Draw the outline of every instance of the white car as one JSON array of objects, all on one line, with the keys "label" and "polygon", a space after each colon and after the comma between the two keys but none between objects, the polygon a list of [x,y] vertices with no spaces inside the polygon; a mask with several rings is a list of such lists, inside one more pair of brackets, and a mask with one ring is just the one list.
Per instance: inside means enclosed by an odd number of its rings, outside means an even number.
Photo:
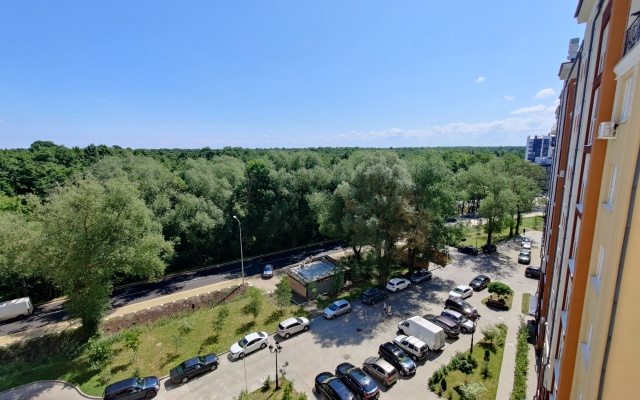
[{"label": "white car", "polygon": [[230,350],[230,354],[232,358],[238,359],[238,358],[242,359],[248,354],[254,351],[259,349],[263,349],[267,347],[269,343],[269,338],[267,332],[253,332],[245,336],[239,341],[231,346]]},{"label": "white car", "polygon": [[522,245],[522,249],[531,250],[531,243],[529,242],[523,242]]},{"label": "white car", "polygon": [[393,292],[397,292],[401,290],[405,289],[411,286],[411,282],[409,280],[402,278],[393,278],[387,283],[386,288],[388,290]]},{"label": "white car", "polygon": [[473,290],[471,287],[463,285],[459,285],[449,292],[449,297],[458,297],[464,299],[465,299],[472,296],[473,294]]},{"label": "white car", "polygon": [[522,243],[531,243],[531,239],[527,237],[523,237],[522,239]]},{"label": "white car", "polygon": [[336,317],[345,313],[351,313],[351,307],[348,301],[344,300],[337,300],[326,308],[323,312],[323,316],[327,319],[332,319]]},{"label": "white car", "polygon": [[392,341],[407,353],[415,361],[425,358],[428,354],[428,346],[421,340],[413,336],[399,335]]},{"label": "white car", "polygon": [[277,330],[278,335],[284,338],[289,338],[293,334],[303,331],[307,331],[309,328],[309,319],[302,317],[296,317],[287,319],[279,324]]}]

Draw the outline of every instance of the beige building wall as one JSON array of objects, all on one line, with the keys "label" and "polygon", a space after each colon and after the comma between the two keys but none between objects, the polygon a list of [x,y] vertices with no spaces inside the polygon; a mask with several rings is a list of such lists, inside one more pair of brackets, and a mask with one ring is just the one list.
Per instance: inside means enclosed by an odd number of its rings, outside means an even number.
[{"label": "beige building wall", "polygon": [[[616,68],[617,84],[612,120],[618,123],[615,139],[608,139],[599,200],[599,205],[589,266],[589,277],[586,289],[579,340],[579,349],[577,353],[571,395],[571,399],[594,399],[598,396],[616,286],[632,191],[632,187],[640,146],[640,85],[631,86],[636,79],[640,58],[640,44],[622,59]],[[620,295],[617,306],[610,351],[605,367],[604,398],[628,398],[630,384],[637,379],[640,365],[640,348],[636,334],[640,329],[640,313],[637,309],[640,275],[640,195],[635,202],[636,210],[625,258]],[[628,115],[623,122],[623,113]]]}]

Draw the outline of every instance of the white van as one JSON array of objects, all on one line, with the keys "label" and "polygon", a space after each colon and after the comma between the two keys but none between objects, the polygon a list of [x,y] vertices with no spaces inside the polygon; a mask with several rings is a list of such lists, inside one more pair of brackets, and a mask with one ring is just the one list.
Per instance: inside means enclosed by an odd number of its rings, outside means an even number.
[{"label": "white van", "polygon": [[403,335],[414,336],[422,340],[428,347],[431,351],[443,349],[445,345],[445,333],[443,329],[419,316],[415,316],[403,321],[398,324],[398,329]]},{"label": "white van", "polygon": [[34,308],[32,303],[29,297],[25,297],[0,303],[0,321],[3,321],[15,318],[28,316],[32,314]]}]

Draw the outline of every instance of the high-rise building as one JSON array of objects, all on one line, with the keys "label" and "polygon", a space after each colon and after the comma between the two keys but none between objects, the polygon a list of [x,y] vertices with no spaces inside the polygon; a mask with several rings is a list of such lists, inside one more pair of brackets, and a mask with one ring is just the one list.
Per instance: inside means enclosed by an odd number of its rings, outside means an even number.
[{"label": "high-rise building", "polygon": [[559,75],[564,83],[557,115],[557,144],[551,171],[546,223],[541,252],[542,275],[539,284],[536,347],[539,353],[538,366],[537,399],[605,399],[640,398],[631,388],[640,368],[640,351],[635,334],[640,328],[640,312],[635,305],[635,287],[640,280],[640,199],[636,194],[640,170],[640,96],[635,83],[640,65],[640,0],[579,0],[575,16],[585,27],[584,38],[577,52],[561,65]]},{"label": "high-rise building", "polygon": [[555,146],[555,132],[552,132],[547,135],[542,135],[530,136],[527,138],[527,142],[525,154],[525,159],[532,162],[542,165],[551,165],[552,163]]}]

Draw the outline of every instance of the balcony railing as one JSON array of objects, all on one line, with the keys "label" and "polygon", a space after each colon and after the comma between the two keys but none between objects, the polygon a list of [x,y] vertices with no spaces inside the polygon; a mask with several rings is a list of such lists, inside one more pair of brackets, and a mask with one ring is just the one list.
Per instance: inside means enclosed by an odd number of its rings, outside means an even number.
[{"label": "balcony railing", "polygon": [[624,54],[625,55],[635,46],[640,39],[640,19],[637,15],[635,20],[632,24],[627,30],[625,39]]}]

